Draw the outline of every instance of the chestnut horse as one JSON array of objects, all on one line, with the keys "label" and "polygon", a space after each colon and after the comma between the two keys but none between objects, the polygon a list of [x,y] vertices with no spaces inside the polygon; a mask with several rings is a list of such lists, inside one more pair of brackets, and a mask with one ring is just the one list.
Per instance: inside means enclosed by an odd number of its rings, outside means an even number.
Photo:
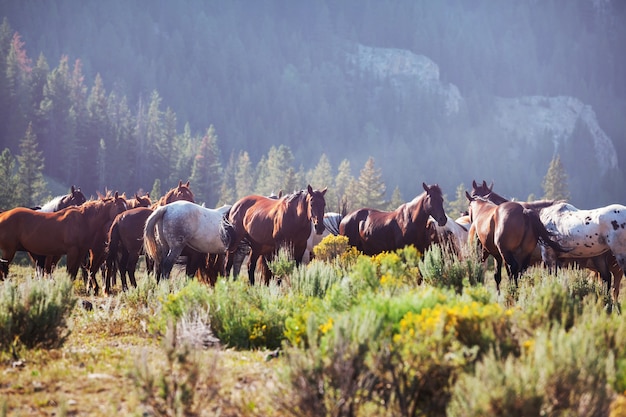
[{"label": "chestnut horse", "polygon": [[0,275],[7,275],[9,265],[18,250],[24,250],[41,256],[58,256],[67,255],[67,271],[75,279],[79,269],[88,255],[90,256],[91,274],[91,283],[96,294],[98,287],[94,277],[95,270],[99,267],[98,261],[101,256],[100,250],[104,248],[106,237],[105,227],[112,222],[115,217],[126,209],[126,201],[116,193],[113,197],[102,198],[98,200],[89,201],[79,206],[73,206],[57,212],[47,213],[19,207],[0,213],[0,248],[3,257]]},{"label": "chestnut horse", "polygon": [[422,186],[425,192],[416,197],[412,201],[403,204],[393,211],[385,211],[369,208],[361,208],[346,215],[341,221],[339,227],[339,233],[347,237],[350,245],[367,255],[374,255],[387,251],[393,251],[413,244],[422,254],[430,244],[427,223],[430,215],[436,220],[439,226],[445,226],[447,219],[443,205],[443,196],[441,188],[437,184],[430,186],[423,182]]},{"label": "chestnut horse", "polygon": [[[589,210],[580,210],[571,205],[561,201],[547,200],[542,200],[535,202],[519,202],[526,207],[536,210],[547,229],[562,246],[572,247],[572,250],[557,253],[548,249],[543,246],[535,250],[532,257],[534,263],[544,261],[550,269],[566,264],[574,263],[582,268],[586,268],[598,274],[607,287],[607,294],[611,287],[611,274],[613,278],[613,299],[617,302],[625,262],[619,263],[613,252],[624,253],[624,249],[617,248],[616,243],[621,241],[610,233],[619,234],[619,228],[614,229],[610,221],[616,218],[617,214],[611,214],[615,210],[624,212],[623,206],[611,205],[609,210],[604,209],[604,213],[610,214],[609,219],[604,222],[604,233],[592,228],[599,228],[601,209]],[[480,186],[473,180],[472,189],[472,195],[483,196],[493,202],[499,204],[508,200],[493,191],[493,182],[489,187],[484,180]],[[612,246],[604,244],[604,242],[612,242]]]},{"label": "chestnut horse", "polygon": [[139,196],[136,192],[133,198],[127,199],[128,210],[133,209],[139,207],[151,207],[152,203],[151,199],[150,198],[149,193],[146,193],[145,196]]},{"label": "chestnut horse", "polygon": [[[88,201],[80,189],[72,185],[69,193],[65,195],[57,196],[42,206],[34,209],[44,212],[55,212],[71,206],[79,206]],[[51,274],[54,267],[58,261],[58,258],[41,256],[37,255],[29,254],[35,264],[36,271],[37,275]]]},{"label": "chestnut horse", "polygon": [[229,248],[228,261],[225,273],[229,274],[233,261],[233,256],[239,247],[239,243],[244,239],[250,244],[251,251],[248,269],[249,283],[254,285],[257,260],[261,257],[265,274],[265,283],[269,284],[271,277],[267,264],[267,260],[272,258],[280,248],[285,246],[291,250],[297,265],[301,263],[311,231],[311,223],[313,223],[317,234],[322,234],[325,229],[323,220],[326,203],[324,196],[327,189],[315,190],[309,185],[306,189],[277,199],[258,195],[252,195],[241,198],[231,208],[229,214],[229,220],[235,230],[235,236]]},{"label": "chestnut horse", "polygon": [[[121,277],[123,291],[127,289],[126,278],[127,273],[132,286],[136,287],[135,271],[140,256],[143,252],[143,233],[146,221],[155,208],[176,201],[185,201],[194,202],[194,195],[189,186],[189,182],[183,185],[180,180],[178,186],[171,189],[161,198],[150,207],[140,207],[128,210],[116,217],[108,232],[107,241],[105,291],[106,296],[110,294],[111,286],[115,284],[115,277],[118,269]],[[152,260],[146,258],[147,269],[150,273],[152,269]]]},{"label": "chestnut horse", "polygon": [[519,275],[529,267],[531,256],[539,241],[559,252],[565,251],[552,237],[541,221],[536,211],[526,208],[519,203],[508,201],[498,205],[482,197],[473,197],[466,191],[466,196],[469,202],[469,212],[473,230],[482,246],[482,259],[483,263],[490,254],[495,258],[496,263],[494,276],[498,293],[500,292],[502,262],[505,262],[509,279],[513,278],[517,287]]}]

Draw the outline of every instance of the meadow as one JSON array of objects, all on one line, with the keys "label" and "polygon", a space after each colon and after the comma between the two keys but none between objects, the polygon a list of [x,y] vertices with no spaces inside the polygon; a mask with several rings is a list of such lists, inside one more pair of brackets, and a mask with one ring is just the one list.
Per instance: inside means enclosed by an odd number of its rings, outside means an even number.
[{"label": "meadow", "polygon": [[291,416],[541,416],[626,416],[626,327],[619,302],[612,302],[593,275],[582,269],[562,269],[555,275],[540,267],[529,268],[515,288],[504,277],[501,294],[496,293],[491,265],[483,266],[476,259],[462,260],[436,246],[422,256],[412,247],[367,258],[349,249],[342,237],[329,237],[315,248],[316,260],[299,267],[284,250],[270,266],[280,283],[250,286],[245,279],[220,279],[214,288],[184,276],[183,269],[175,269],[170,280],[158,283],[142,269],[138,273],[138,286],[122,293],[117,284],[112,297],[89,296],[81,279],[72,282],[63,269],[55,270],[52,279],[37,279],[30,265],[12,265],[10,279],[0,283],[0,416]]}]

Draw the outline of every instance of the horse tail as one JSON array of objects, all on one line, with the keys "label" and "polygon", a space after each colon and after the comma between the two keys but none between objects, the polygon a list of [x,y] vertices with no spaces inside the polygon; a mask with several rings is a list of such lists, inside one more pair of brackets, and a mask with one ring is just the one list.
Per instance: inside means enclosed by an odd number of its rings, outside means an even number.
[{"label": "horse tail", "polygon": [[563,247],[558,242],[553,239],[553,235],[548,231],[535,210],[524,208],[524,214],[529,220],[534,231],[537,235],[539,240],[542,245],[547,246],[558,252],[567,252],[570,250]]},{"label": "horse tail", "polygon": [[168,206],[164,205],[157,208],[147,219],[144,229],[144,248],[146,256],[154,260],[156,265],[159,265],[161,261],[161,252],[158,244],[155,230],[158,224],[162,223],[162,219]]},{"label": "horse tail", "polygon": [[116,221],[114,221],[110,228],[108,237],[107,241],[106,252],[106,261],[108,265],[113,265],[117,263],[117,257],[119,246],[120,238],[119,227],[119,223]]},{"label": "horse tail", "polygon": [[226,250],[228,250],[230,246],[231,242],[233,242],[236,238],[236,232],[233,226],[229,221],[224,218],[221,219],[219,231],[221,240]]},{"label": "horse tail", "polygon": [[331,234],[335,236],[339,235],[339,225],[343,217],[340,213],[335,215],[327,216],[324,217],[324,222],[326,229],[328,229]]}]

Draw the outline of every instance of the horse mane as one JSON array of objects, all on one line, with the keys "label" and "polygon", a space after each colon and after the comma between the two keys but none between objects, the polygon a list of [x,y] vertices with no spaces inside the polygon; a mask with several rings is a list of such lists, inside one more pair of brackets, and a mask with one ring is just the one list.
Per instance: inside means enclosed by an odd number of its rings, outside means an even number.
[{"label": "horse mane", "polygon": [[56,197],[55,197],[43,205],[41,206],[40,211],[54,211],[54,210],[58,204],[66,195],[61,195]]}]

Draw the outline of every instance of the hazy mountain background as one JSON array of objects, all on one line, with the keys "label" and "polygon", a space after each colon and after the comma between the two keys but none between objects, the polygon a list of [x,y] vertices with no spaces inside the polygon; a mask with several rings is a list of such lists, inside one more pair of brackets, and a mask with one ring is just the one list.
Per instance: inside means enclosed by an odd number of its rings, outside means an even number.
[{"label": "hazy mountain background", "polygon": [[[274,146],[284,144],[293,151],[295,168],[313,169],[325,152],[335,170],[342,160],[349,159],[354,176],[371,155],[382,172],[389,194],[397,185],[406,201],[421,191],[421,181],[440,184],[450,199],[460,183],[470,186],[472,179],[494,181],[498,193],[521,199],[542,196],[541,182],[552,158],[558,151],[568,174],[573,203],[584,209],[614,202],[626,203],[622,155],[626,150],[626,2],[618,0],[530,0],[484,1],[447,0],[429,1],[327,0],[301,1],[279,0],[223,1],[188,0],[104,1],[50,0],[40,1],[0,0],[0,13],[20,35],[33,61],[42,53],[52,69],[65,54],[71,63],[80,58],[85,81],[91,88],[98,73],[106,90],[126,97],[133,110],[149,102],[152,93],[157,90],[164,106],[176,112],[176,130],[183,131],[186,122],[194,133],[214,126],[224,166],[230,157],[245,149],[255,164]],[[0,137],[0,147],[15,147],[16,137]],[[152,183],[134,186],[149,189]]]}]

